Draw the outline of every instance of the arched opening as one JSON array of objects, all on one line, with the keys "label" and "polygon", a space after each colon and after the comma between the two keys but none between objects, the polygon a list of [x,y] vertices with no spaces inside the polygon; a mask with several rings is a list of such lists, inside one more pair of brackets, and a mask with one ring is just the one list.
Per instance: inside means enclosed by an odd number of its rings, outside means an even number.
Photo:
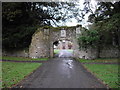
[{"label": "arched opening", "polygon": [[54,57],[72,57],[73,55],[73,45],[72,41],[71,41],[67,39],[62,39],[57,41],[56,40],[53,44],[54,48]]}]

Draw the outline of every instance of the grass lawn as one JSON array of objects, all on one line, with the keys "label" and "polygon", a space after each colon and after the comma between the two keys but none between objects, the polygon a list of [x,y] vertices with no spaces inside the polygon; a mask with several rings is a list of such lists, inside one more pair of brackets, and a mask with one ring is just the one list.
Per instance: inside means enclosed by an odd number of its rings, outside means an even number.
[{"label": "grass lawn", "polygon": [[49,59],[47,58],[31,58],[19,57],[15,57],[7,56],[3,56],[2,59],[7,60],[12,60],[25,61],[30,61],[35,60],[40,61],[38,60],[45,61]]},{"label": "grass lawn", "polygon": [[[58,54],[60,50],[61,49],[54,49],[54,54]],[[68,52],[73,52],[73,50],[71,49],[67,49]],[[65,50],[64,48],[63,50]]]},{"label": "grass lawn", "polygon": [[0,61],[0,89],[2,86],[2,63]]},{"label": "grass lawn", "polygon": [[84,63],[87,62],[87,63],[90,62],[96,62],[105,63],[110,62],[108,63],[113,62],[120,62],[120,60],[116,59],[112,59],[102,58],[97,58],[99,59],[92,60],[80,59],[79,60],[79,61]]},{"label": "grass lawn", "polygon": [[54,49],[54,54],[58,54],[60,50],[58,49]]},{"label": "grass lawn", "polygon": [[[118,79],[119,77],[120,78],[119,76],[118,78],[118,70],[119,65],[117,64],[84,64],[85,67],[90,71],[97,77],[102,80],[104,84],[106,84],[111,88],[116,88],[120,87],[120,85],[119,87],[120,83],[119,84],[118,86]],[[91,60],[85,60],[81,59],[80,62],[112,62],[116,62],[118,60],[111,59],[112,60],[110,61],[110,59],[103,59],[104,60],[102,61],[102,59]]]},{"label": "grass lawn", "polygon": [[41,63],[22,63],[8,62],[2,62],[2,87],[4,88],[14,86],[12,85],[16,84],[26,76],[30,74],[30,73],[41,65]]}]

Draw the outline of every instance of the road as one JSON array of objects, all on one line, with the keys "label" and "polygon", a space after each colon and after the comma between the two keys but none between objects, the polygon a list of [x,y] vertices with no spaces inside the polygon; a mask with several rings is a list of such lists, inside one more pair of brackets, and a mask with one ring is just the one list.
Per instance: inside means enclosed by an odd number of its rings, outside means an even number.
[{"label": "road", "polygon": [[60,53],[59,52],[59,56],[64,56],[65,57],[59,58],[60,57],[52,59],[45,63],[44,62],[42,66],[41,66],[35,71],[30,75],[27,77],[16,86],[13,88],[21,88],[19,87],[24,88],[106,88],[106,86],[99,82],[97,78],[96,78],[83,67],[82,64],[77,61],[74,60],[74,59],[67,57],[69,58],[65,58],[67,54],[66,55],[66,50],[64,55],[64,51],[60,51],[63,53],[60,55]]}]

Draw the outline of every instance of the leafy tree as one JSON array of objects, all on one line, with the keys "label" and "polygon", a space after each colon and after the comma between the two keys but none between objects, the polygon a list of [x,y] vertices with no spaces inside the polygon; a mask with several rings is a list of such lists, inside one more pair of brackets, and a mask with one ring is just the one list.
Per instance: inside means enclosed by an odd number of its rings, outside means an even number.
[{"label": "leafy tree", "polygon": [[95,48],[97,45],[99,40],[99,36],[97,31],[95,30],[89,30],[85,29],[85,30],[81,32],[81,34],[78,38],[78,40],[80,48],[85,48],[91,46]]},{"label": "leafy tree", "polygon": [[52,25],[58,26],[59,23],[63,21],[66,22],[69,18],[69,20],[73,17],[77,18],[81,18],[83,16],[81,16],[77,13],[76,12],[80,10],[74,6],[76,5],[74,3],[60,2],[3,2],[2,5],[2,22],[3,30],[2,35],[3,33],[2,40],[3,48],[6,49],[19,49],[29,47],[33,33],[35,32],[37,28],[43,26],[47,25],[50,26],[54,26]]},{"label": "leafy tree", "polygon": [[[95,27],[97,31],[98,30],[100,34],[104,37],[103,40],[103,41],[105,40],[109,42],[112,42],[110,43],[105,42],[103,43],[108,44],[116,46],[118,46],[119,48],[120,44],[120,35],[119,37],[120,31],[120,9],[119,11],[120,6],[120,2],[114,2],[116,3],[108,2],[102,2],[98,3],[99,6],[97,10],[96,8],[95,16],[97,12],[97,17],[94,18],[94,29]],[[109,39],[109,40],[107,39],[108,37]]]},{"label": "leafy tree", "polygon": [[[89,27],[89,30],[85,31],[87,34],[80,36],[79,41],[80,43],[81,41],[82,45],[80,44],[81,46],[88,45],[86,46],[91,46],[96,45],[98,47],[98,51],[104,46],[109,46],[109,45],[117,47],[119,51],[119,56],[120,54],[120,9],[119,11],[120,5],[120,1],[118,2],[98,2],[98,5],[95,11],[96,12],[93,12],[90,6],[90,3],[89,2],[85,2],[85,9],[86,13],[92,12],[91,13],[89,16],[89,20],[87,20],[93,24]],[[94,37],[91,37],[91,34],[88,34],[88,31],[93,32],[95,29],[95,32],[97,32],[95,36],[94,34]],[[96,41],[94,41],[94,38],[95,38]],[[91,42],[92,41],[94,42]],[[97,45],[96,43],[97,42]]]}]

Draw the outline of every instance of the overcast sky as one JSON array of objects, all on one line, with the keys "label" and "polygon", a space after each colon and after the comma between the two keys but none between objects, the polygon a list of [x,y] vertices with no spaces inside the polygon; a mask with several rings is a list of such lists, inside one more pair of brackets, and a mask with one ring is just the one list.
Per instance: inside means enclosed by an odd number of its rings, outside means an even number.
[{"label": "overcast sky", "polygon": [[[61,24],[63,26],[67,25],[68,26],[76,26],[78,24],[83,24],[81,25],[85,27],[90,23],[87,22],[88,18],[88,16],[91,14],[89,13],[85,15],[85,19],[80,23],[77,23],[77,20],[74,18],[70,19],[73,21],[71,22],[69,21],[65,23],[63,24],[65,25]],[[97,3],[95,0],[91,0],[91,9],[94,11],[95,11],[95,7]],[[79,8],[82,9],[84,8],[84,4],[83,6],[84,0],[79,0],[78,5],[79,3]],[[89,1],[90,1],[90,0],[89,0]]]}]

